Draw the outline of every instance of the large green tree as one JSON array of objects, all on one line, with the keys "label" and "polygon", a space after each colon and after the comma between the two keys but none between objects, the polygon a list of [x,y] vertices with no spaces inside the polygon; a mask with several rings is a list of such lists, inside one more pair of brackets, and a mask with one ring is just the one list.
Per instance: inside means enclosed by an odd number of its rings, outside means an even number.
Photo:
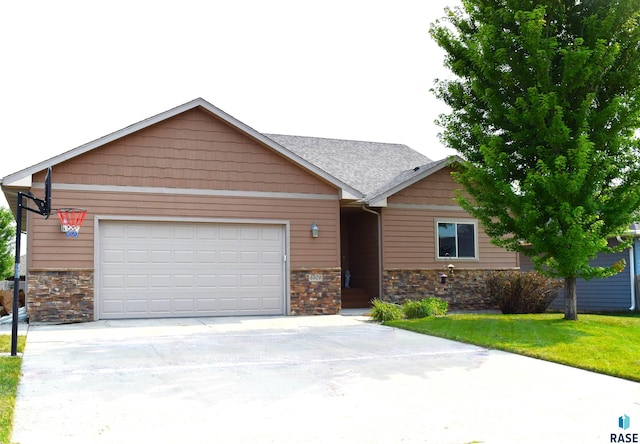
[{"label": "large green tree", "polygon": [[14,218],[10,210],[0,206],[0,280],[14,275],[15,252],[14,248],[16,231]]},{"label": "large green tree", "polygon": [[454,75],[449,79],[436,81],[435,95],[449,105],[451,112],[440,116],[439,124],[443,127],[442,140],[461,154],[465,161],[456,177],[468,194],[459,198],[461,205],[479,220],[496,245],[531,256],[538,270],[565,280],[565,319],[577,320],[576,278],[610,277],[624,268],[624,262],[608,267],[592,267],[589,262],[600,252],[616,251],[607,241],[625,232],[640,204],[640,153],[637,129],[640,125],[640,0],[462,0],[462,6],[445,10],[446,16],[431,26],[431,37],[446,51],[445,65]]}]

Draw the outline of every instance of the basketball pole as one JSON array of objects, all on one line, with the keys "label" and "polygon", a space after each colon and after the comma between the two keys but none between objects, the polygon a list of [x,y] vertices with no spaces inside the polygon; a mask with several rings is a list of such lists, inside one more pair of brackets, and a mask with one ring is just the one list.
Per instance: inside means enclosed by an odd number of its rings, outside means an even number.
[{"label": "basketball pole", "polygon": [[18,324],[18,311],[19,297],[20,275],[20,255],[22,227],[23,196],[23,192],[18,192],[17,205],[16,224],[17,222],[15,249],[14,288],[12,314],[12,327],[11,350],[11,356],[17,356]]},{"label": "basketball pole", "polygon": [[[16,226],[15,259],[14,282],[14,288],[12,314],[12,327],[11,350],[11,356],[17,356],[18,322],[19,288],[20,284],[20,255],[22,227],[22,215],[23,209],[45,216],[47,218],[51,210],[48,203],[44,200],[39,199],[32,195],[18,192],[17,203]],[[38,209],[33,209],[23,203],[23,197],[30,199],[35,203]]]}]

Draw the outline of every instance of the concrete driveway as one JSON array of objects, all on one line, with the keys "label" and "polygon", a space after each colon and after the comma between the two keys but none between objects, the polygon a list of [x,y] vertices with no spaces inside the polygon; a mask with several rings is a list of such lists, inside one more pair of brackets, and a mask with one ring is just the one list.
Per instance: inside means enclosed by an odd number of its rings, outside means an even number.
[{"label": "concrete driveway", "polygon": [[[311,316],[307,317],[201,318],[174,320],[103,321],[71,325],[30,327],[15,415],[13,441],[20,443],[261,443],[526,443],[610,443],[610,433],[640,433],[640,384],[497,351],[493,351],[369,323],[361,316]],[[625,414],[631,418],[630,429],[618,429],[618,417]]]}]

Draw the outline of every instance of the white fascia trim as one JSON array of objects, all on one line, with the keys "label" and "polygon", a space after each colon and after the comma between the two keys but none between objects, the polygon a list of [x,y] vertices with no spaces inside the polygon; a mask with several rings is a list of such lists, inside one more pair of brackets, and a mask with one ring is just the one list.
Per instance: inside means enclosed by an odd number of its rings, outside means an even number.
[{"label": "white fascia trim", "polygon": [[[171,195],[188,195],[234,197],[263,198],[288,199],[332,200],[338,200],[338,194],[309,194],[301,193],[246,191],[204,189],[150,187],[97,185],[53,183],[52,190],[84,191],[97,192],[124,193],[162,194]],[[43,188],[44,184],[38,182],[37,187]]]},{"label": "white fascia trim", "polygon": [[368,205],[370,207],[377,207],[381,208],[382,207],[387,207],[389,206],[387,200],[387,198],[383,198],[375,201],[370,202]]},{"label": "white fascia trim", "polygon": [[7,187],[21,187],[30,188],[32,185],[32,177],[31,175],[27,175],[27,176],[19,178],[12,182],[8,182],[7,178],[3,179],[2,184],[2,186]]},{"label": "white fascia trim", "polygon": [[197,107],[201,107],[242,131],[251,137],[261,142],[280,154],[286,157],[340,189],[341,191],[349,193],[360,198],[364,197],[361,193],[312,164],[245,124],[238,120],[201,98],[198,98],[184,104],[134,124],[115,132],[42,162],[5,177],[2,181],[7,185],[26,177],[87,152],[140,130]]},{"label": "white fascia trim", "polygon": [[340,198],[344,200],[357,200],[361,199],[362,195],[355,195],[344,189],[340,189]]}]

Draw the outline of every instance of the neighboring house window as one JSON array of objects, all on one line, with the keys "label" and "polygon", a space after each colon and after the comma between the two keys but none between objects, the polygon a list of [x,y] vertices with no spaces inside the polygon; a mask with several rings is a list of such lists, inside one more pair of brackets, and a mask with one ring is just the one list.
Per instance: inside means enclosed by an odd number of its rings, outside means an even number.
[{"label": "neighboring house window", "polygon": [[477,221],[437,221],[437,250],[438,258],[478,259],[477,246]]}]

